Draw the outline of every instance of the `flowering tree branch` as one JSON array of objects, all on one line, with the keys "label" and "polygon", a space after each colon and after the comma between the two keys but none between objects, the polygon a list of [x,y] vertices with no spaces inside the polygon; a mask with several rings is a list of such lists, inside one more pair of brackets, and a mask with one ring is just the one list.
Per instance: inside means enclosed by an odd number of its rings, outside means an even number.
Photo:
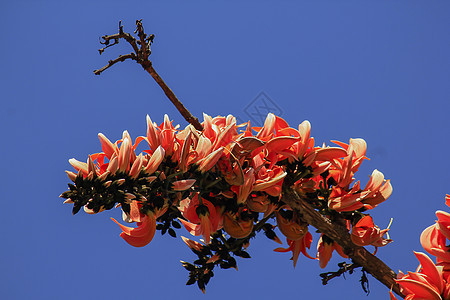
[{"label": "flowering tree branch", "polygon": [[[123,138],[113,143],[102,134],[98,134],[103,151],[89,156],[86,163],[74,159],[68,160],[78,173],[66,171],[70,180],[69,189],[60,195],[73,205],[73,215],[83,208],[86,213],[94,214],[117,207],[122,209],[124,222],[136,223],[137,227],[124,226],[114,219],[122,231],[120,235],[128,244],[137,247],[146,246],[152,239],[157,229],[176,238],[175,229],[180,229],[183,225],[191,235],[204,237],[201,243],[182,237],[183,241],[199,258],[192,263],[182,262],[183,267],[189,271],[188,285],[196,283],[204,293],[207,282],[214,276],[214,268],[238,268],[235,257],[250,258],[246,250],[252,238],[262,230],[270,240],[283,244],[273,229],[278,229],[286,238],[289,248],[275,248],[276,252],[292,252],[292,259],[295,267],[300,253],[309,258],[318,260],[321,268],[325,267],[335,250],[341,257],[352,259],[352,264],[340,264],[340,271],[322,274],[323,282],[359,267],[364,271],[361,283],[365,291],[368,282],[364,272],[369,273],[390,289],[391,299],[395,299],[393,292],[403,298],[412,299],[450,299],[450,285],[447,281],[450,274],[450,249],[447,242],[450,237],[450,213],[437,211],[439,222],[422,232],[421,242],[426,251],[437,258],[436,264],[424,253],[415,253],[422,266],[416,272],[398,275],[380,260],[363,247],[369,245],[380,247],[388,245],[392,240],[383,237],[389,229],[380,230],[367,212],[385,201],[392,194],[392,186],[380,171],[374,170],[366,186],[362,188],[354,176],[365,157],[367,145],[363,139],[350,139],[349,143],[332,141],[340,147],[315,146],[310,123],[304,120],[295,130],[282,118],[269,114],[262,128],[252,128],[249,122],[245,131],[239,132],[234,116],[212,118],[205,114],[202,124],[189,112],[155,71],[149,58],[154,35],[146,36],[141,21],[137,20],[137,39],[125,31],[119,22],[119,33],[102,37],[104,46],[100,52],[124,39],[132,46],[134,52],[120,56],[94,72],[97,76],[114,64],[130,59],[136,61],[153,77],[190,125],[179,131],[166,115],[162,124],[158,126],[147,115],[147,135],[136,138],[134,145],[128,131],[123,132]],[[308,229],[309,225],[315,227],[321,235],[318,244],[316,258],[308,254],[313,238]],[[139,154],[135,152],[138,144],[145,141],[150,148]],[[450,207],[450,195],[445,201]]]},{"label": "flowering tree branch", "polygon": [[[346,227],[344,226],[345,220],[341,218],[332,221],[319,213],[304,200],[293,190],[291,186],[287,186],[284,190],[282,199],[294,210],[298,210],[303,220],[315,227],[321,232],[339,244],[347,255],[357,264],[361,266],[369,273],[389,288],[399,295],[403,296],[400,292],[398,284],[394,280],[396,274],[380,260],[370,253],[363,247],[354,245],[351,240]],[[95,75],[100,75],[104,71],[116,63],[129,59],[134,60],[144,68],[160,86],[168,98],[175,106],[183,116],[187,122],[191,124],[198,130],[202,131],[203,127],[199,122],[185,107],[154,69],[149,58],[154,35],[147,35],[144,31],[141,20],[136,20],[136,27],[137,39],[130,34],[123,31],[123,27],[119,21],[119,34],[102,36],[104,47],[98,51],[102,54],[106,48],[118,44],[121,39],[125,39],[132,47],[134,52],[126,55],[122,55],[115,59],[110,61],[107,65],[100,69],[94,71]],[[252,232],[251,237],[255,234],[257,226]],[[114,43],[110,44],[113,39]]]},{"label": "flowering tree branch", "polygon": [[304,220],[339,244],[347,255],[351,258],[353,262],[361,266],[369,273],[382,283],[399,295],[404,297],[401,293],[398,285],[395,281],[397,274],[392,270],[382,261],[368,251],[363,247],[355,245],[352,241],[346,227],[325,217],[318,212],[309,204],[305,200],[301,198],[295,190],[291,189],[285,189],[283,196],[283,200],[293,208],[298,210]]}]

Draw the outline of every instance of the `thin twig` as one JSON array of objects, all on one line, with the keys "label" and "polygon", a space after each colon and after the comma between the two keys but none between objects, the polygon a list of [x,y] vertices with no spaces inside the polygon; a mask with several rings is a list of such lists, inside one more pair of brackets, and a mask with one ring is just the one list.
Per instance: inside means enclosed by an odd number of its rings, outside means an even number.
[{"label": "thin twig", "polygon": [[127,59],[135,60],[138,63],[150,74],[162,89],[166,95],[185,119],[188,122],[194,126],[197,130],[202,131],[203,127],[196,117],[194,117],[176,96],[154,69],[152,63],[149,59],[151,52],[151,45],[154,38],[154,34],[147,35],[144,31],[142,20],[136,20],[136,26],[137,28],[135,32],[139,38],[138,40],[130,34],[124,32],[121,22],[119,22],[119,33],[111,35],[106,35],[101,38],[100,43],[106,46],[98,50],[101,55],[106,49],[119,43],[120,39],[126,40],[132,47],[134,52],[125,55],[121,55],[117,58],[109,61],[108,64],[101,68],[93,71],[95,75],[99,75],[106,70],[118,62],[122,62]]},{"label": "thin twig", "polygon": [[342,275],[345,277],[345,273],[347,272],[351,275],[353,273],[354,269],[361,267],[360,265],[354,263],[350,264],[344,262],[338,264],[339,268],[339,270],[338,271],[323,273],[319,275],[322,277],[322,284],[325,285],[332,279],[338,277]]},{"label": "thin twig", "polygon": [[104,71],[115,64],[119,62],[122,62],[126,60],[127,59],[131,59],[135,60],[137,59],[134,53],[129,53],[131,54],[121,55],[117,58],[113,60],[110,60],[107,65],[99,69],[95,70],[94,69],[94,74],[97,75],[99,75]]}]

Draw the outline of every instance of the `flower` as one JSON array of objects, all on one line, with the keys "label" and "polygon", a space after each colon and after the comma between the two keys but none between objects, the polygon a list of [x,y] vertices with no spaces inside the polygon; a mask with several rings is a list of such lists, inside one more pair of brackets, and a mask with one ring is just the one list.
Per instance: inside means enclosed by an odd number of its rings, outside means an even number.
[{"label": "flower", "polygon": [[246,203],[248,208],[253,211],[261,213],[264,213],[270,209],[271,203],[267,196],[265,195],[254,195],[252,194],[249,198],[248,196]]},{"label": "flower", "polygon": [[438,261],[450,262],[450,247],[447,246],[446,238],[444,234],[439,230],[438,223],[430,226],[423,231],[421,235],[420,240],[422,247],[430,254],[437,257]]},{"label": "flower", "polygon": [[402,294],[408,295],[406,299],[431,299],[439,300],[444,299],[441,297],[447,284],[443,276],[443,266],[436,266],[430,258],[425,254],[421,252],[413,252],[420,263],[420,265],[416,272],[409,272],[406,274],[400,273],[396,282],[400,285]]},{"label": "flower", "polygon": [[210,244],[210,235],[218,230],[221,219],[216,209],[212,203],[207,200],[202,198],[202,202],[200,204],[199,195],[197,192],[192,199],[188,198],[181,201],[179,209],[182,214],[188,221],[181,219],[180,220],[185,227],[191,234],[195,236],[202,235],[204,240],[206,244]]},{"label": "flower", "polygon": [[361,246],[372,245],[376,247],[382,247],[393,241],[390,239],[384,239],[383,237],[389,230],[389,228],[382,230],[377,226],[373,222],[372,216],[366,215],[357,222],[352,228],[351,232],[351,236],[352,242],[356,245]]},{"label": "flower", "polygon": [[307,257],[311,259],[317,259],[313,257],[312,257],[306,252],[306,248],[310,248],[313,239],[311,233],[307,232],[302,238],[294,241],[287,238],[287,242],[289,246],[288,248],[282,248],[280,247],[273,250],[276,252],[287,252],[292,251],[293,255],[292,257],[294,268],[295,268],[298,258],[299,254],[302,253]]},{"label": "flower", "polygon": [[437,226],[438,230],[448,239],[450,240],[450,213],[449,213],[442,211],[438,210],[440,211],[436,211],[436,216],[438,217]]},{"label": "flower", "polygon": [[232,237],[238,239],[244,238],[248,236],[252,232],[253,228],[253,219],[249,218],[247,219],[243,219],[240,214],[231,214],[230,212],[226,212],[223,216],[223,229]]},{"label": "flower", "polygon": [[243,174],[244,183],[242,185],[238,186],[232,186],[231,189],[233,191],[237,194],[237,203],[240,204],[244,203],[248,200],[247,199],[252,191],[253,187],[255,181],[254,170],[253,168],[248,168]]},{"label": "flower", "polygon": [[173,186],[172,187],[174,191],[183,191],[188,189],[192,187],[192,185],[197,181],[194,179],[189,179],[185,180],[179,180],[172,183]]},{"label": "flower", "polygon": [[202,251],[204,245],[200,243],[193,240],[187,238],[183,236],[181,236],[182,240],[185,242],[188,247],[194,251],[198,251],[198,252]]},{"label": "flower", "polygon": [[275,213],[278,227],[284,236],[285,235],[288,239],[295,241],[302,239],[308,232],[308,224],[301,221],[295,212],[288,210],[289,211],[280,210]]},{"label": "flower", "polygon": [[[366,186],[362,191],[360,188],[359,181],[355,183],[353,187],[349,191],[345,188],[340,186],[333,187],[328,204],[329,208],[340,212],[349,211],[353,211],[364,207],[366,209],[371,209],[387,199],[392,193],[392,185],[390,184],[390,180],[384,180],[384,175],[377,170],[374,170]],[[334,175],[336,170],[330,171]]]},{"label": "flower", "polygon": [[120,235],[126,242],[133,246],[138,247],[142,247],[148,244],[152,239],[155,233],[156,229],[156,218],[154,213],[150,211],[145,215],[140,212],[140,206],[137,201],[132,201],[130,205],[130,213],[128,217],[130,218],[132,222],[137,222],[138,227],[136,228],[125,226],[121,224],[113,218],[111,218],[114,222],[118,224],[122,231]]},{"label": "flower", "polygon": [[320,268],[325,268],[332,256],[333,251],[336,250],[336,251],[340,256],[344,258],[348,258],[348,257],[344,252],[341,246],[337,243],[326,236],[322,234],[318,242],[317,249],[317,257],[319,260],[319,264]]}]

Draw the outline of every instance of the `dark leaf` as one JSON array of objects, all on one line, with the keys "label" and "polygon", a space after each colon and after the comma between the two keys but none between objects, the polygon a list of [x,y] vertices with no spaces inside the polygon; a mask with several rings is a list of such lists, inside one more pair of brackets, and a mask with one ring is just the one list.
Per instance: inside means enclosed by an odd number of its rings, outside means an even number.
[{"label": "dark leaf", "polygon": [[172,226],[175,228],[180,229],[181,228],[181,224],[174,220],[172,222]]},{"label": "dark leaf", "polygon": [[199,289],[202,290],[203,293],[205,290],[205,284],[203,280],[204,279],[199,279],[197,282]]},{"label": "dark leaf", "polygon": [[188,281],[187,280],[186,285],[191,285],[195,283],[196,282],[196,278],[194,277],[190,277]]},{"label": "dark leaf", "polygon": [[72,212],[74,216],[77,212],[78,213],[82,206],[81,205],[77,205],[75,204],[72,211]]},{"label": "dark leaf", "polygon": [[190,272],[195,270],[195,266],[187,262],[183,262],[182,265],[186,270],[190,271]]},{"label": "dark leaf", "polygon": [[175,238],[176,236],[176,232],[171,228],[169,228],[168,231],[169,235]]},{"label": "dark leaf", "polygon": [[246,251],[240,250],[241,251],[237,251],[234,253],[237,257],[238,256],[242,258],[251,258],[251,257]]}]

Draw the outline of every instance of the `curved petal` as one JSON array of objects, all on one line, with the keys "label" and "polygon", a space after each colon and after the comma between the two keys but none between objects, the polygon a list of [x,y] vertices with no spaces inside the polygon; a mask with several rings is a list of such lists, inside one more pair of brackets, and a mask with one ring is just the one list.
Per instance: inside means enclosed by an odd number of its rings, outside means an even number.
[{"label": "curved petal", "polygon": [[421,265],[422,269],[421,272],[426,275],[427,275],[428,279],[429,282],[434,285],[437,289],[439,294],[442,294],[444,287],[443,279],[442,275],[436,267],[436,266],[430,258],[425,254],[421,252],[414,252],[414,253],[416,257],[419,261]]},{"label": "curved petal", "polygon": [[119,225],[123,232],[120,235],[126,242],[135,247],[142,247],[148,244],[152,240],[156,230],[156,219],[153,213],[150,212],[148,215],[144,216],[141,223],[139,224],[137,228],[133,228],[123,225],[118,222],[113,218],[111,219]]},{"label": "curved petal", "polygon": [[419,298],[423,299],[436,300],[442,300],[442,299],[435,289],[434,289],[430,286],[421,282],[409,279],[397,279],[396,282],[402,287],[410,291],[416,296]]},{"label": "curved petal", "polygon": [[112,159],[111,158],[114,153],[115,153],[117,156],[118,152],[117,146],[112,143],[106,136],[101,133],[99,133],[98,136],[101,143],[102,151],[104,152],[108,159]]},{"label": "curved petal", "polygon": [[187,180],[182,180],[176,181],[171,184],[173,184],[172,189],[175,191],[183,191],[188,189],[197,181],[194,179],[185,179]]},{"label": "curved petal", "polygon": [[337,158],[346,157],[348,152],[341,148],[335,147],[329,147],[327,148],[322,148],[317,150],[315,160],[318,161],[329,161]]},{"label": "curved petal", "polygon": [[442,211],[438,210],[440,211],[436,211],[436,215],[438,218],[438,223],[437,221],[439,231],[448,239],[450,240],[450,213],[449,213]]}]

